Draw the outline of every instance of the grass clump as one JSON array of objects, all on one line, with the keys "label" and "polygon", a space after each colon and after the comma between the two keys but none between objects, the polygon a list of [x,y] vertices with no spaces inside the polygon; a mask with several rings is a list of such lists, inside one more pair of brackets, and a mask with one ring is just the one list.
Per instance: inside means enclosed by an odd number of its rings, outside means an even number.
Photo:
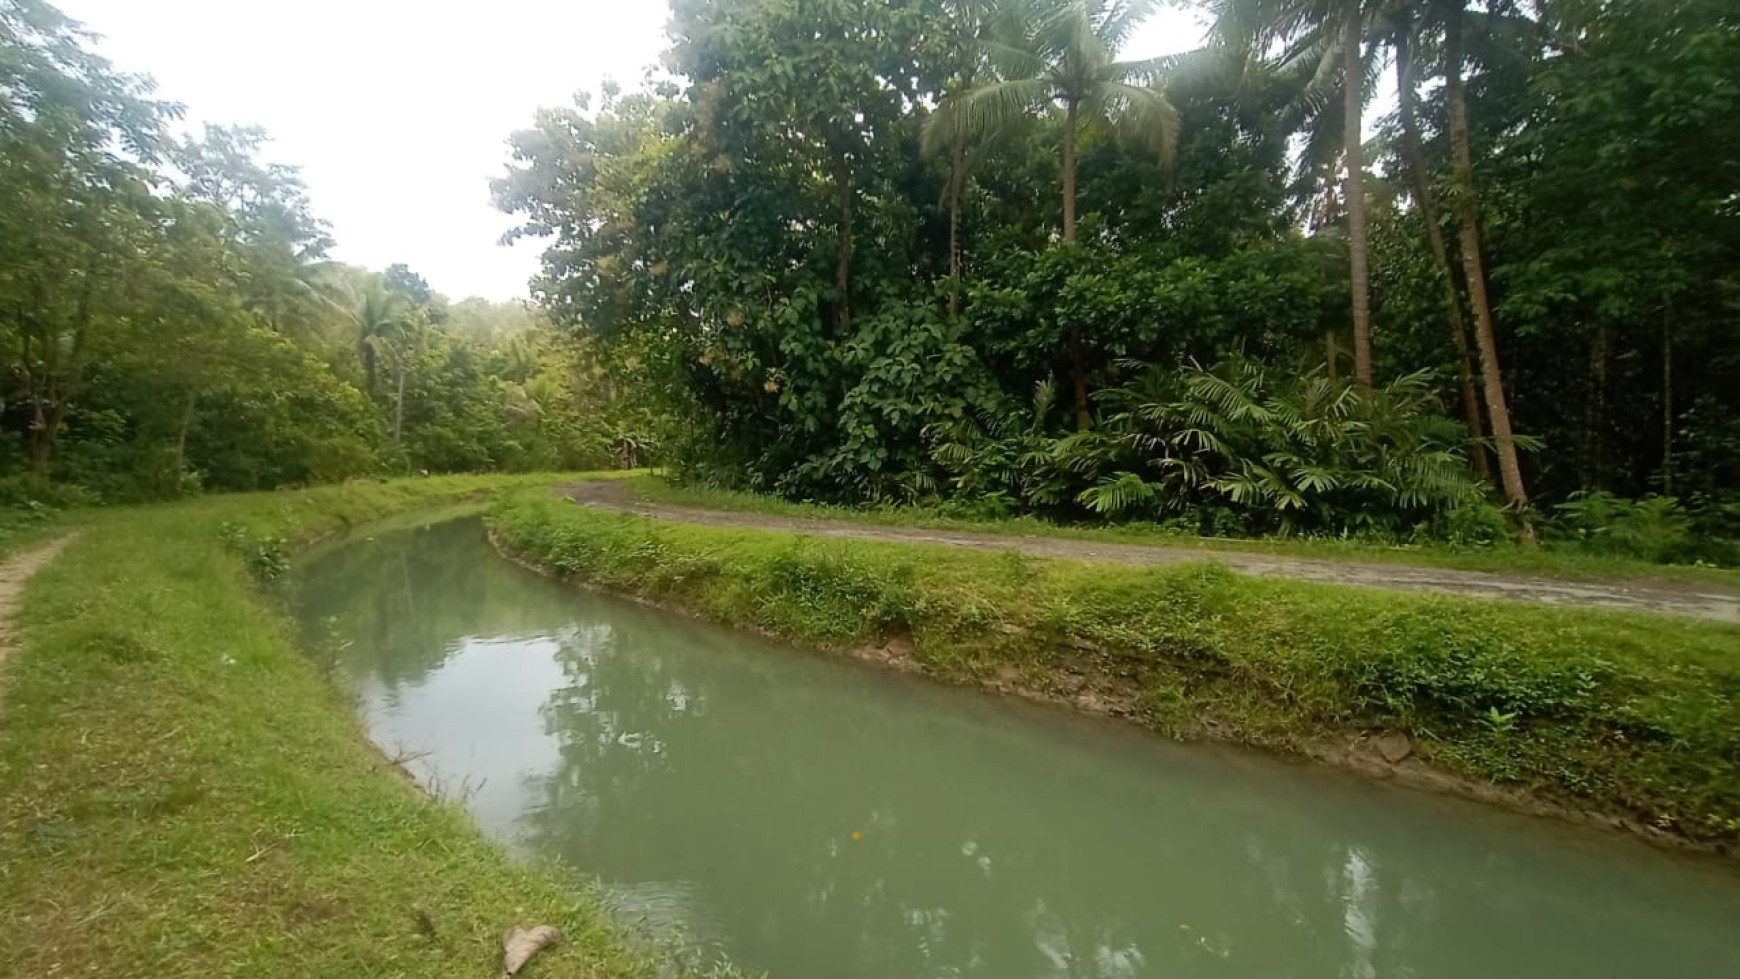
[{"label": "grass clump", "polygon": [[1025,689],[1077,700],[1091,694],[1163,731],[1214,734],[1263,745],[1296,746],[1382,729],[1406,732],[1424,758],[1465,776],[1526,789],[1558,801],[1629,815],[1692,839],[1729,842],[1740,837],[1740,631],[1724,625],[1247,577],[1210,564],[1144,568],[1034,559],[994,553],[669,523],[588,509],[530,491],[507,495],[490,516],[498,537],[528,560],[600,585],[676,604],[723,622],[835,647],[911,639],[917,660],[939,676],[971,680],[1020,678]]},{"label": "grass clump", "polygon": [[81,537],[31,583],[20,616],[22,646],[9,658],[0,699],[0,956],[8,976],[490,976],[499,969],[500,932],[511,924],[557,923],[569,937],[532,966],[538,976],[648,976],[661,974],[623,943],[586,891],[549,869],[519,865],[479,834],[460,807],[422,795],[368,744],[349,702],[293,644],[291,628],[257,599],[251,576],[271,571],[287,548],[348,525],[514,486],[548,486],[554,477],[480,477],[360,483],[306,492],[208,498],[164,507],[85,513]]}]

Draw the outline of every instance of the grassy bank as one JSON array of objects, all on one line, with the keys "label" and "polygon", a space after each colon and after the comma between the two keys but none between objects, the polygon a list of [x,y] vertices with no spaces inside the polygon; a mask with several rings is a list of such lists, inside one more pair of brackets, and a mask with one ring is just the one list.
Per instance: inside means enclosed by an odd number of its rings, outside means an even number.
[{"label": "grassy bank", "polygon": [[687,608],[712,619],[815,644],[909,656],[931,673],[1070,701],[1087,709],[1131,716],[1156,729],[1181,736],[1208,735],[1275,747],[1333,749],[1359,733],[1400,731],[1433,769],[1636,820],[1692,840],[1731,843],[1740,834],[1740,628],[1655,618],[1535,607],[1446,596],[1386,593],[1238,576],[1214,566],[1143,568],[1028,559],[1022,556],[667,523],[578,507],[542,492],[512,493],[494,508],[490,522],[504,543],[532,562],[600,585]]},{"label": "grassy bank", "polygon": [[1084,540],[1133,545],[1266,554],[1293,558],[1418,566],[1471,571],[1543,575],[1582,580],[1649,578],[1681,581],[1740,591],[1740,570],[1685,565],[1662,565],[1636,559],[1555,546],[1524,548],[1508,542],[1481,546],[1454,546],[1442,543],[1388,544],[1349,539],[1303,537],[1250,539],[1200,537],[1153,524],[1127,523],[1106,526],[1057,524],[1029,516],[1000,519],[967,519],[933,507],[915,506],[845,507],[793,502],[768,495],[678,485],[650,476],[632,479],[624,486],[630,497],[659,504],[756,513],[793,518],[839,520],[873,525]]},{"label": "grassy bank", "polygon": [[534,964],[529,976],[653,976],[605,925],[590,898],[549,870],[518,865],[480,836],[462,810],[419,793],[367,743],[348,701],[293,647],[289,625],[260,602],[248,565],[267,568],[300,543],[356,523],[510,487],[549,485],[550,477],[477,478],[364,483],[305,492],[209,498],[177,505],[68,515],[85,528],[77,542],[30,583],[20,615],[22,642],[0,682],[0,973],[9,976],[489,976],[499,974],[500,932],[511,924],[558,923],[570,940]]}]

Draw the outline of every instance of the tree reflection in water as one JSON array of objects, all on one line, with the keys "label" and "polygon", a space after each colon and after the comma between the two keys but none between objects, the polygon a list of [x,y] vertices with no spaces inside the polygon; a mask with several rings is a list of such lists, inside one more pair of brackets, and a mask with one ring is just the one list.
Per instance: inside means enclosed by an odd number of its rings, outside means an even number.
[{"label": "tree reflection in water", "polygon": [[360,686],[375,730],[414,731],[446,779],[490,779],[474,806],[492,832],[611,881],[620,913],[665,932],[681,931],[775,977],[1127,979],[1146,976],[1346,977],[1724,974],[1740,952],[1740,901],[1731,882],[1678,875],[1652,858],[1621,860],[1580,851],[1537,824],[1241,755],[1168,744],[1112,726],[796,651],[549,582],[489,556],[475,522],[391,535],[328,553],[302,574],[303,619],[312,637],[335,618],[346,672]]}]

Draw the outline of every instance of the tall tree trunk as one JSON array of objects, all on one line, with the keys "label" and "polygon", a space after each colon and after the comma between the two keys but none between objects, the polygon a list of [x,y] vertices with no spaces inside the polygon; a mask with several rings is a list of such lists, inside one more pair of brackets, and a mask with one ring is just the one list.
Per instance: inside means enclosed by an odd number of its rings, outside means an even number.
[{"label": "tall tree trunk", "polygon": [[396,358],[397,368],[394,426],[393,433],[393,443],[396,448],[402,446],[402,433],[405,403],[405,387],[407,371],[405,352],[401,350]]},{"label": "tall tree trunk", "polygon": [[1326,358],[1329,380],[1333,383],[1339,381],[1339,347],[1337,337],[1333,329],[1325,332]]},{"label": "tall tree trunk", "polygon": [[948,299],[948,311],[951,316],[960,314],[961,260],[960,230],[961,226],[961,200],[964,191],[966,131],[964,124],[956,124],[951,155],[951,170],[948,189],[949,231],[949,274],[951,283]]},{"label": "tall tree trunk", "polygon": [[1609,331],[1604,323],[1598,328],[1590,346],[1590,366],[1591,388],[1589,402],[1586,441],[1587,468],[1582,479],[1585,488],[1603,490],[1608,486],[1605,448],[1608,423],[1607,397],[1609,365]]},{"label": "tall tree trunk", "polygon": [[176,474],[178,481],[185,470],[187,440],[198,396],[198,389],[191,387],[186,394],[179,423],[176,446]]},{"label": "tall tree trunk", "polygon": [[1664,316],[1662,327],[1662,360],[1663,436],[1662,481],[1663,496],[1672,496],[1674,492],[1674,467],[1673,463],[1675,416],[1673,386],[1673,334],[1671,317]]},{"label": "tall tree trunk", "polygon": [[57,398],[50,400],[49,406],[45,409],[41,400],[36,401],[30,441],[30,453],[33,472],[44,477],[48,475],[57,443],[59,430],[64,423],[66,414],[66,405]]},{"label": "tall tree trunk", "polygon": [[39,380],[40,372],[30,360],[31,339],[35,324],[31,322],[27,327],[25,316],[21,308],[18,315],[20,352],[19,359],[20,373],[24,383],[25,395],[31,405],[31,416],[27,433],[27,438],[32,471],[39,475],[47,475],[49,450],[41,437],[46,427]]},{"label": "tall tree trunk", "polygon": [[375,394],[377,386],[377,354],[371,343],[371,338],[365,336],[359,343],[359,355],[363,365],[365,376],[365,390],[372,398]]},{"label": "tall tree trunk", "polygon": [[1344,37],[1345,182],[1344,193],[1348,224],[1352,302],[1355,383],[1363,391],[1369,392],[1372,386],[1371,337],[1369,298],[1369,270],[1366,204],[1363,182],[1362,131],[1363,87],[1364,77],[1361,53],[1362,25],[1360,5],[1351,4]]},{"label": "tall tree trunk", "polygon": [[850,291],[853,250],[853,186],[850,162],[843,158],[838,180],[838,188],[840,197],[838,258],[836,272],[836,287],[839,294],[839,303],[836,315],[841,334],[848,332],[851,325]]},{"label": "tall tree trunk", "polygon": [[[33,472],[44,476],[48,474],[61,428],[77,392],[83,354],[91,320],[96,268],[87,268],[83,277],[83,286],[71,323],[71,347],[62,352],[61,338],[37,319],[33,324],[33,330],[21,334],[21,340],[34,332],[41,363],[40,369],[34,368],[26,356],[21,360],[26,390],[33,404],[29,446]],[[41,298],[42,288],[38,282],[39,309],[47,304]]]},{"label": "tall tree trunk", "polygon": [[29,445],[32,472],[37,475],[47,477],[53,446],[53,438],[39,405],[34,413],[31,425]]},{"label": "tall tree trunk", "polygon": [[[1065,242],[1074,242],[1076,238],[1076,189],[1078,110],[1077,104],[1072,100],[1067,102],[1063,139],[1063,222],[1062,237]],[[1077,429],[1085,432],[1091,424],[1085,345],[1081,324],[1071,323],[1068,341]]]},{"label": "tall tree trunk", "polygon": [[1470,349],[1459,296],[1440,221],[1437,203],[1432,192],[1415,109],[1415,75],[1408,26],[1397,32],[1394,43],[1398,83],[1398,114],[1403,136],[1403,145],[1428,243],[1441,284],[1454,349],[1456,353],[1464,418],[1471,437],[1470,454],[1476,470],[1483,481],[1490,482],[1492,476],[1490,462],[1481,441],[1484,429],[1470,358]]},{"label": "tall tree trunk", "polygon": [[[1470,302],[1474,315],[1476,344],[1480,355],[1482,381],[1506,500],[1520,511],[1528,502],[1509,417],[1497,349],[1493,319],[1485,282],[1471,152],[1467,105],[1462,81],[1461,4],[1450,4],[1445,19],[1445,60],[1446,92],[1452,160],[1453,200],[1459,223],[1459,243]],[[1525,527],[1525,536],[1532,541],[1532,529]]]},{"label": "tall tree trunk", "polygon": [[1066,103],[1062,152],[1063,214],[1062,237],[1065,242],[1073,242],[1076,238],[1076,191],[1078,107],[1072,99]]}]

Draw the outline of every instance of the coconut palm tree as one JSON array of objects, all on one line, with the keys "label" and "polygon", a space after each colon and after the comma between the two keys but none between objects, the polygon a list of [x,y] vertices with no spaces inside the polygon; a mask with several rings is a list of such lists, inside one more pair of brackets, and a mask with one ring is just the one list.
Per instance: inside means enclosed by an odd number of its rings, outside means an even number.
[{"label": "coconut palm tree", "polygon": [[[961,211],[968,166],[968,127],[965,113],[956,113],[949,127],[930,126],[925,130],[923,149],[927,155],[939,152],[946,139],[949,155],[949,176],[945,189],[946,206],[949,214],[949,239],[948,244],[950,287],[947,307],[951,316],[960,313],[960,280],[962,268]],[[949,96],[974,90],[989,69],[985,47],[990,38],[994,20],[1007,5],[1000,5],[990,0],[945,0],[943,7],[950,41],[959,48],[960,63]]]},{"label": "coconut palm tree", "polygon": [[[1452,200],[1458,223],[1459,245],[1470,304],[1475,319],[1475,334],[1486,404],[1502,483],[1508,503],[1520,511],[1529,503],[1520,468],[1514,435],[1511,427],[1497,350],[1493,316],[1486,288],[1479,224],[1479,209],[1474,177],[1467,105],[1463,81],[1463,29],[1468,10],[1462,0],[1435,0],[1433,5],[1443,21],[1445,93],[1451,154]],[[1533,530],[1525,525],[1525,536],[1532,541]]]},{"label": "coconut palm tree", "polygon": [[[1271,47],[1282,47],[1278,68],[1308,79],[1301,91],[1306,108],[1323,109],[1332,88],[1338,88],[1343,102],[1342,138],[1347,166],[1344,193],[1348,221],[1353,303],[1356,381],[1370,390],[1369,272],[1361,150],[1361,114],[1375,66],[1374,51],[1361,51],[1368,36],[1395,43],[1395,22],[1412,18],[1414,7],[1404,0],[1215,0],[1215,36],[1256,60],[1266,55]],[[1427,10],[1443,34],[1447,113],[1452,162],[1453,209],[1457,219],[1459,250],[1474,321],[1474,335],[1486,408],[1504,491],[1511,504],[1520,508],[1527,503],[1502,383],[1481,254],[1466,105],[1461,76],[1465,56],[1461,42],[1465,20],[1483,16],[1487,27],[1502,20],[1513,33],[1519,18],[1510,10],[1479,14],[1468,9],[1464,0],[1431,0]],[[1412,87],[1401,99],[1404,127],[1411,125]],[[1413,75],[1412,48],[1399,51],[1405,75]]]},{"label": "coconut palm tree", "polygon": [[369,274],[363,281],[354,283],[347,311],[354,324],[357,351],[364,370],[365,390],[372,395],[377,389],[379,360],[383,354],[391,356],[397,342],[401,340],[411,314],[411,303],[404,294],[388,288],[379,275]]},{"label": "coconut palm tree", "polygon": [[366,391],[371,395],[376,394],[380,358],[389,357],[395,373],[393,443],[401,445],[405,404],[405,391],[413,345],[420,327],[426,325],[426,312],[405,293],[388,285],[384,277],[376,273],[366,273],[361,279],[350,282],[350,302],[347,311],[352,321],[358,354],[364,370]]},{"label": "coconut palm tree", "polygon": [[[1363,152],[1363,109],[1368,96],[1371,61],[1364,45],[1377,5],[1369,0],[1213,0],[1214,36],[1254,68],[1278,47],[1279,55],[1268,68],[1296,78],[1301,82],[1300,113],[1326,125],[1334,116],[1325,110],[1334,94],[1341,95],[1340,149],[1344,164],[1343,207],[1347,222],[1356,384],[1365,392],[1372,388],[1369,250]],[[1332,134],[1320,129],[1313,141],[1318,147],[1333,146]]]},{"label": "coconut palm tree", "polygon": [[1480,441],[1484,428],[1471,362],[1469,340],[1463,314],[1461,297],[1454,275],[1420,131],[1416,101],[1419,82],[1416,49],[1422,26],[1412,6],[1404,2],[1393,7],[1388,26],[1397,76],[1397,115],[1401,132],[1401,150],[1443,295],[1457,363],[1464,419],[1472,439],[1471,454],[1477,471],[1484,481],[1492,478],[1487,453]]},{"label": "coconut palm tree", "polygon": [[[944,99],[927,124],[930,137],[989,133],[1034,110],[1062,110],[1062,240],[1075,241],[1077,220],[1077,140],[1083,123],[1100,119],[1155,150],[1163,162],[1169,161],[1177,142],[1178,112],[1154,83],[1171,59],[1119,61],[1116,54],[1137,26],[1156,8],[1153,0],[1005,0],[1000,6],[996,29],[980,44],[999,78],[957,92]],[[1078,428],[1090,425],[1084,339],[1081,324],[1070,325],[1069,349]]]}]

